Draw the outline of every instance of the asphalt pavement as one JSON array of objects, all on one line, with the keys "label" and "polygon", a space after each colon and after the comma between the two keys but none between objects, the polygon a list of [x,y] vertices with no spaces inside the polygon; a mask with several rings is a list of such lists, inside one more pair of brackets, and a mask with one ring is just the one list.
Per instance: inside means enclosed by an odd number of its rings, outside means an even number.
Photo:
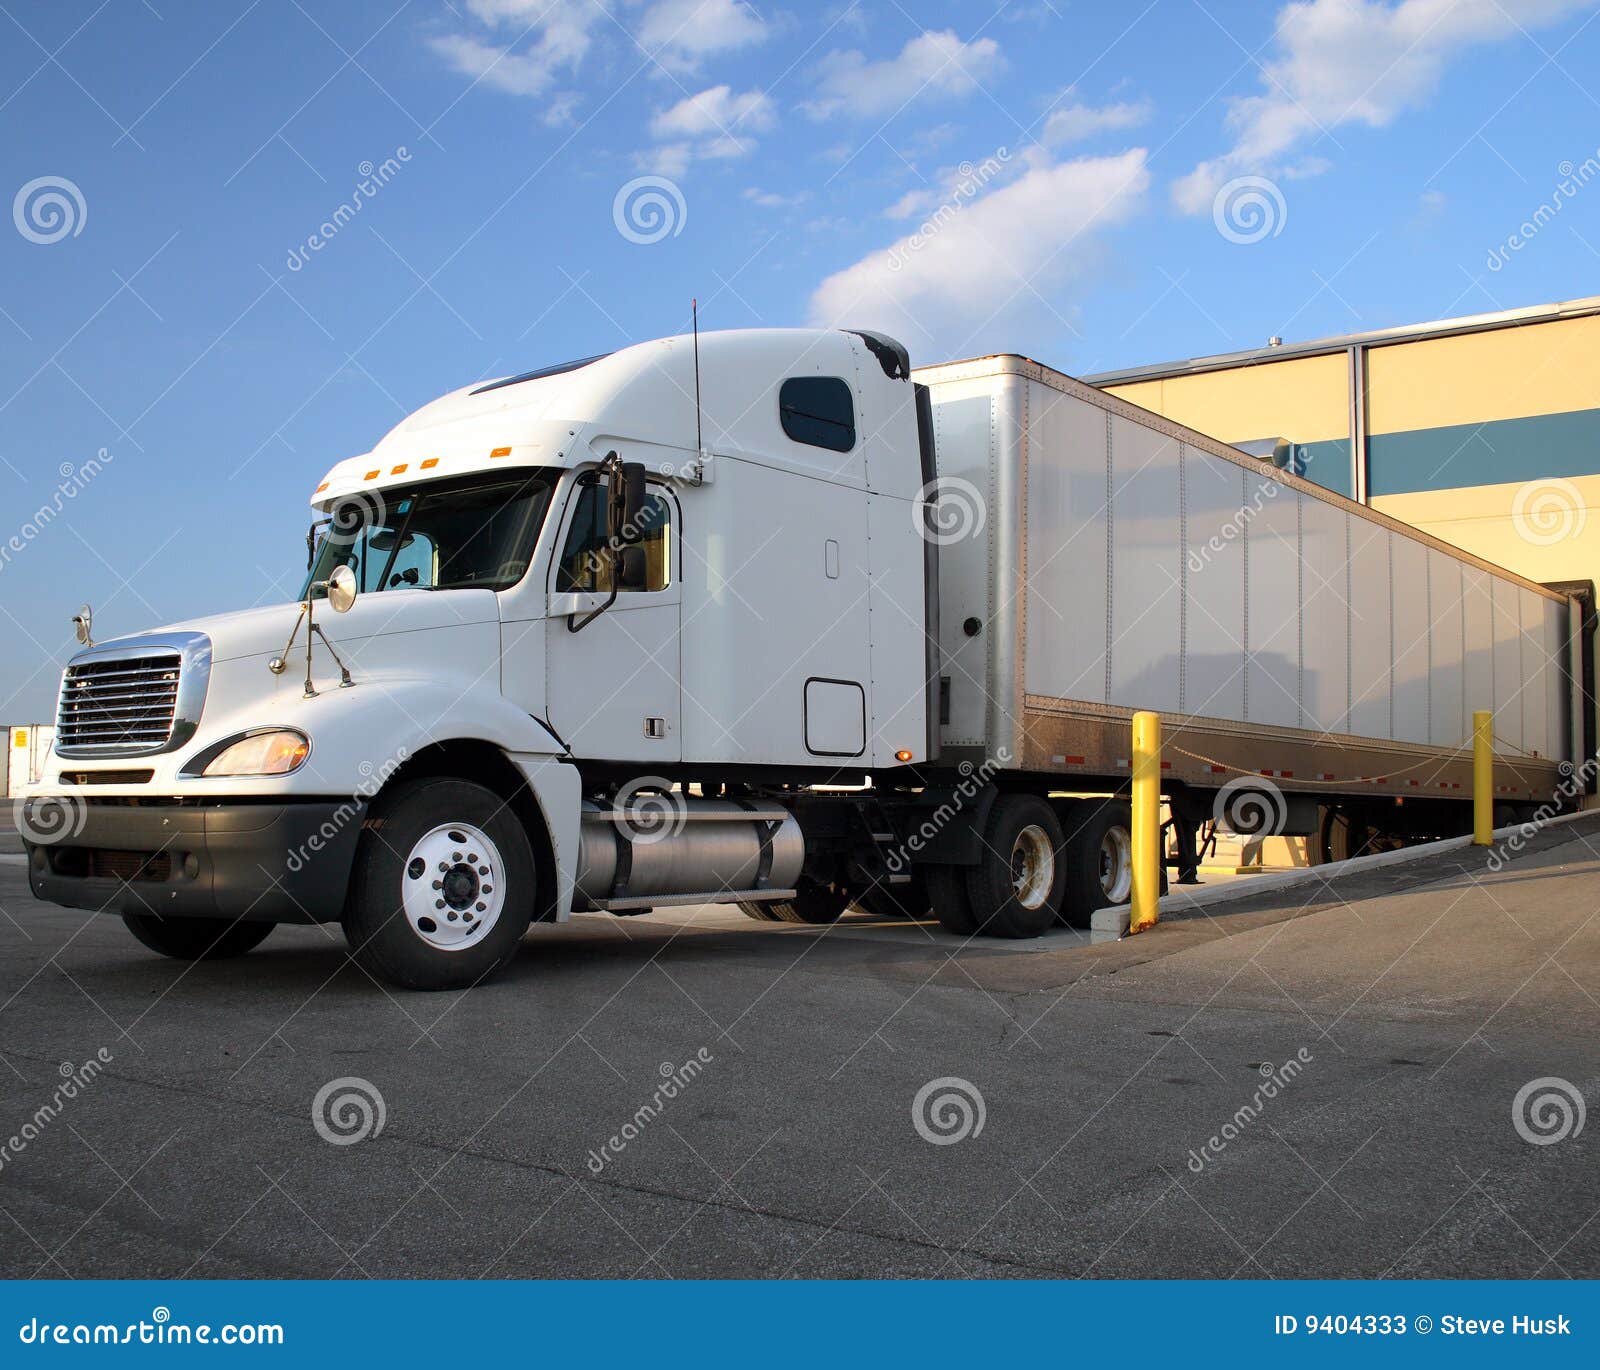
[{"label": "asphalt pavement", "polygon": [[1579,1130],[1579,1110],[1600,1096],[1600,816],[1541,833],[1496,873],[1472,850],[1218,906],[1116,943],[1064,931],[1032,943],[962,942],[934,926],[851,917],[828,931],[759,923],[716,908],[624,919],[594,914],[530,933],[510,974],[464,995],[388,991],[347,962],[337,930],[282,929],[238,961],[187,966],[149,954],[112,918],[50,908],[30,899],[20,857],[0,857],[0,1275],[7,1277],[1457,1277],[1600,1277],[1600,1123]]}]

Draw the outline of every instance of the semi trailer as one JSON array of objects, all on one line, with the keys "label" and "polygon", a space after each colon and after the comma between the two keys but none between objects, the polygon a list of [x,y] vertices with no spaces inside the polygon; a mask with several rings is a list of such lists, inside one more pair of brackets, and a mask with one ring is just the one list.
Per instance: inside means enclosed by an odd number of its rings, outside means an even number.
[{"label": "semi trailer", "polygon": [[884,917],[929,915],[959,936],[1032,937],[1129,897],[1129,720],[1136,709],[1160,711],[1171,865],[1191,879],[1203,828],[1306,835],[1319,859],[1470,828],[1472,712],[1495,711],[1497,799],[1508,809],[1566,801],[1580,748],[1582,615],[1576,602],[1252,457],[1015,354],[912,369],[905,347],[879,333],[810,329],[732,331],[673,337],[458,389],[427,405],[316,484],[302,598],[93,643],[65,665],[50,759],[20,811],[32,890],[43,901],[118,914],[147,947],[188,960],[245,953],[280,923],[342,923],[354,958],[384,980],[421,989],[476,984],[508,963],[532,924],[690,904],[733,903],[753,918],[828,925],[853,905]]}]

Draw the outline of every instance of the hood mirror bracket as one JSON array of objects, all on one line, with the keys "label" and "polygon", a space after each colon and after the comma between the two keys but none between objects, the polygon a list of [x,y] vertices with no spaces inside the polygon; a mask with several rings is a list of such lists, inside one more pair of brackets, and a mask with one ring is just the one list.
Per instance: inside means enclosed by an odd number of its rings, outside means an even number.
[{"label": "hood mirror bracket", "polygon": [[346,612],[354,602],[356,591],[354,577],[347,566],[342,565],[336,568],[328,580],[314,582],[307,587],[306,599],[299,607],[296,621],[283,651],[268,662],[268,670],[275,675],[281,675],[287,668],[287,660],[297,638],[302,621],[306,624],[304,698],[315,698],[318,693],[313,684],[313,638],[319,638],[340,669],[340,688],[351,688],[354,683],[349,669],[314,616],[315,593],[319,590],[325,591],[332,608],[337,612]]}]

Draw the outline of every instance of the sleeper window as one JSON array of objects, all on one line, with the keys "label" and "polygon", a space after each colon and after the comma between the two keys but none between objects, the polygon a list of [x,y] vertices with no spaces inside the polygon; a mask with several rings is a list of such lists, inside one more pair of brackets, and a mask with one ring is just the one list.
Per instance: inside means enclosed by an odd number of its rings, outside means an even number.
[{"label": "sleeper window", "polygon": [[855,429],[852,394],[849,384],[842,379],[829,377],[795,377],[785,381],[780,389],[779,400],[780,418],[784,433],[794,441],[839,452],[849,452],[855,445]]}]

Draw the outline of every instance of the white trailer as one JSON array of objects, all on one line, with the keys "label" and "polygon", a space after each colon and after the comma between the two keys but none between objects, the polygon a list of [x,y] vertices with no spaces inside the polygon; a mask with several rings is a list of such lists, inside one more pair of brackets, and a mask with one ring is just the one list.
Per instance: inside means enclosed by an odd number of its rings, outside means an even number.
[{"label": "white trailer", "polygon": [[753,917],[831,923],[853,903],[881,915],[936,915],[953,932],[1028,937],[1127,896],[1127,721],[1136,707],[1165,714],[1177,865],[1188,871],[1202,820],[1313,834],[1324,852],[1466,828],[1469,711],[1496,708],[1505,803],[1559,799],[1559,764],[1570,761],[1575,617],[1564,598],[1018,356],[911,371],[904,347],[880,335],[830,330],[752,330],[673,338],[458,390],[427,406],[319,483],[304,599],[92,645],[67,664],[49,765],[21,812],[33,891],[43,900],[118,913],[146,946],[183,958],[246,952],[280,922],[341,922],[359,961],[395,983],[423,987],[475,984],[511,958],[530,923],[688,903],[735,902]]}]

